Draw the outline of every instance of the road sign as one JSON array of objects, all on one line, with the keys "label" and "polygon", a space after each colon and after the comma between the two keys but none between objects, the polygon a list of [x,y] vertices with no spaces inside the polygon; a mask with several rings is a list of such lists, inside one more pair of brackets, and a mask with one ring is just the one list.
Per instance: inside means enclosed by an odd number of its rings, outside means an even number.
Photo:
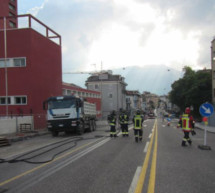
[{"label": "road sign", "polygon": [[214,111],[213,106],[209,103],[205,103],[201,105],[199,109],[200,113],[203,117],[208,117],[212,115]]}]

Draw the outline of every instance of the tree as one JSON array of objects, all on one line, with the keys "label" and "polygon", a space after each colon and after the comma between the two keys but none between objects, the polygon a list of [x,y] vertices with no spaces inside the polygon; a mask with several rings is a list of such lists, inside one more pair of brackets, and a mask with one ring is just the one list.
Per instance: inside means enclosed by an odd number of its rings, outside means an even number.
[{"label": "tree", "polygon": [[178,80],[174,82],[171,86],[172,86],[172,90],[170,92],[169,97],[171,102],[179,107],[180,107],[181,111],[183,111],[187,107],[193,106],[194,109],[193,114],[196,116],[200,116],[199,111],[199,107],[202,103],[207,102],[211,102],[212,98],[212,83],[211,74],[209,71],[203,70],[195,72],[190,67],[186,66],[183,68],[184,72],[184,76]]}]

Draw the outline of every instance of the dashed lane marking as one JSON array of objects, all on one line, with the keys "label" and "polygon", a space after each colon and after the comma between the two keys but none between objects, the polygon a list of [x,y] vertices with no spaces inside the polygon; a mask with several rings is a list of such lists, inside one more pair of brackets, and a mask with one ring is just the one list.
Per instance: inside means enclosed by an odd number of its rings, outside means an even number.
[{"label": "dashed lane marking", "polygon": [[138,180],[141,172],[142,168],[140,165],[139,167],[137,167],[136,171],[131,184],[129,189],[128,193],[134,193]]},{"label": "dashed lane marking", "polygon": [[146,153],[148,149],[149,143],[148,141],[146,144],[143,152]]}]

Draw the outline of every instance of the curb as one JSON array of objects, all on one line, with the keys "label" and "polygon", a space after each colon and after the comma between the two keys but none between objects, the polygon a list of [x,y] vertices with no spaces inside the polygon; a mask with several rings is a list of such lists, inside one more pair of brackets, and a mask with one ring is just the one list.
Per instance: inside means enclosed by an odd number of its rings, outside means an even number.
[{"label": "curb", "polygon": [[209,126],[198,125],[200,124],[196,125],[195,124],[195,128],[199,129],[204,130],[206,126],[206,128],[207,132],[214,133],[215,133],[215,127],[214,129],[210,128],[207,127]]},{"label": "curb", "polygon": [[35,131],[37,132],[23,133],[18,133],[13,136],[8,136],[7,139],[8,139],[10,144],[16,142],[27,140],[38,136],[42,136],[50,133],[48,132],[50,131],[41,131],[43,132],[39,131],[41,132]]}]

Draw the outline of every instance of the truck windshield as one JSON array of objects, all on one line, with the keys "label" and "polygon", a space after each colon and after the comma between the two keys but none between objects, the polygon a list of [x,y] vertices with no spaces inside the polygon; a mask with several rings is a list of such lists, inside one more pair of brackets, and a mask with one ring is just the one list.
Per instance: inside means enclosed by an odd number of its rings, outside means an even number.
[{"label": "truck windshield", "polygon": [[66,99],[68,100],[53,100],[48,102],[48,109],[57,109],[68,108],[75,107],[75,104],[76,100]]}]

